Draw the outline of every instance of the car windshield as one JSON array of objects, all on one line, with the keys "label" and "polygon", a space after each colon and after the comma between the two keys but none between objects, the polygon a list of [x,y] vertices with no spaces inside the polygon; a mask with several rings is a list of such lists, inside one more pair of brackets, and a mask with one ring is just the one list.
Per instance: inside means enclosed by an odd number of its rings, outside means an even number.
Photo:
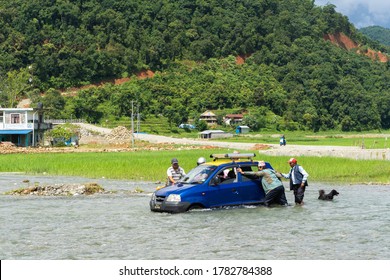
[{"label": "car windshield", "polygon": [[179,182],[185,184],[199,184],[204,182],[213,172],[217,167],[216,166],[204,165],[199,165],[187,173]]}]

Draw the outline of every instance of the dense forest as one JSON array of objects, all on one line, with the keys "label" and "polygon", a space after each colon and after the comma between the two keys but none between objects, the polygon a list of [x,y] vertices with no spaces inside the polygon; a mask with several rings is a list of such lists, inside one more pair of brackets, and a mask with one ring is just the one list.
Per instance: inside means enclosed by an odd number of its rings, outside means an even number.
[{"label": "dense forest", "polygon": [[[0,0],[0,105],[12,108],[23,95],[43,103],[48,117],[59,118],[72,116],[94,122],[127,118],[131,115],[132,101],[136,102],[143,118],[150,116],[163,116],[168,118],[173,127],[190,119],[197,120],[200,113],[206,110],[214,110],[218,112],[245,113],[244,122],[256,131],[265,128],[283,130],[318,130],[340,129],[346,131],[390,128],[390,65],[362,55],[369,47],[387,53],[388,48],[358,32],[345,16],[336,12],[334,5],[316,6],[312,0],[75,0],[18,0],[10,1]],[[341,32],[360,44],[359,51],[348,51],[324,40],[324,35]],[[60,94],[62,89],[123,77],[133,77],[125,84],[89,88],[70,95]],[[155,74],[152,79],[136,79],[135,74],[145,70],[152,70]],[[235,62],[238,54],[246,58],[243,64]]]},{"label": "dense forest", "polygon": [[367,36],[373,40],[377,41],[382,44],[390,47],[390,29],[378,26],[370,26],[368,27],[367,27],[359,29],[359,31]]}]

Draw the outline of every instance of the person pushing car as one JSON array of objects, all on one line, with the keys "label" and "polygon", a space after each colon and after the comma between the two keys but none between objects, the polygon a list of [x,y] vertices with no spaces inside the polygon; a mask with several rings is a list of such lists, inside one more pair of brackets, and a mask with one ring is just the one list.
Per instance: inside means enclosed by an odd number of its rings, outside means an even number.
[{"label": "person pushing car", "polygon": [[258,177],[262,177],[262,186],[266,195],[264,203],[266,207],[272,204],[277,204],[287,206],[288,204],[285,193],[284,187],[280,179],[282,176],[278,173],[271,169],[266,167],[266,163],[263,161],[258,161],[258,170],[260,171],[254,172],[243,172],[241,168],[237,168],[237,172],[238,172],[244,175],[253,175]]}]

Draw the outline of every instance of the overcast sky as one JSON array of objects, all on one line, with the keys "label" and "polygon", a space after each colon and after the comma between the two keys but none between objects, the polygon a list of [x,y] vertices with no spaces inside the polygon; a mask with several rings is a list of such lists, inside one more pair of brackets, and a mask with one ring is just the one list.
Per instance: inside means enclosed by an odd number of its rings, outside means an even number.
[{"label": "overcast sky", "polygon": [[315,4],[319,6],[325,5],[329,3],[336,6],[336,11],[348,17],[350,22],[353,23],[356,28],[359,28],[376,25],[388,28],[390,28],[390,0],[315,0]]}]

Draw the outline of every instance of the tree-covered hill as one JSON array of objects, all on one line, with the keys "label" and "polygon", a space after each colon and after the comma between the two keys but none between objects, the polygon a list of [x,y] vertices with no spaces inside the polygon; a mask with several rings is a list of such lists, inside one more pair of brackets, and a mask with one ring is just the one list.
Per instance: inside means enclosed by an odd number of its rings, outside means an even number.
[{"label": "tree-covered hill", "polygon": [[371,26],[369,27],[365,27],[358,30],[367,36],[371,39],[379,42],[384,45],[389,46],[390,46],[390,29],[378,26]]},{"label": "tree-covered hill", "polygon": [[[360,54],[371,48],[386,52],[385,47],[368,39],[355,29],[344,16],[336,12],[334,6],[317,7],[312,0],[103,0],[0,1],[0,102],[10,104],[23,93],[32,95],[35,89],[47,92],[42,101],[52,117],[72,116],[96,122],[130,116],[132,100],[136,100],[143,117],[150,115],[167,117],[173,125],[192,119],[207,109],[234,112],[247,112],[245,122],[255,130],[265,127],[280,129],[306,129],[315,131],[338,128],[345,130],[389,129],[390,79],[389,62],[383,63]],[[73,97],[61,96],[58,91],[49,88],[65,88],[113,78],[127,77],[147,68],[156,72],[154,79],[134,80],[120,86],[108,86],[83,90]],[[325,34],[344,33],[358,43],[359,50],[347,51],[324,40]],[[244,64],[238,65],[235,60],[236,55],[248,56]],[[28,84],[13,90],[12,81]]]},{"label": "tree-covered hill", "polygon": [[186,59],[198,61],[231,55],[252,53],[261,49],[265,52],[273,52],[272,48],[279,45],[289,47],[295,40],[304,36],[319,40],[323,34],[342,31],[354,37],[356,32],[344,16],[335,12],[334,6],[316,7],[311,0],[237,0],[69,0],[12,0],[0,0],[0,72],[15,70],[32,65],[37,84],[44,89],[50,87],[59,88],[97,81],[111,77],[121,77],[137,71],[147,69],[158,70],[165,69],[171,61]]}]

